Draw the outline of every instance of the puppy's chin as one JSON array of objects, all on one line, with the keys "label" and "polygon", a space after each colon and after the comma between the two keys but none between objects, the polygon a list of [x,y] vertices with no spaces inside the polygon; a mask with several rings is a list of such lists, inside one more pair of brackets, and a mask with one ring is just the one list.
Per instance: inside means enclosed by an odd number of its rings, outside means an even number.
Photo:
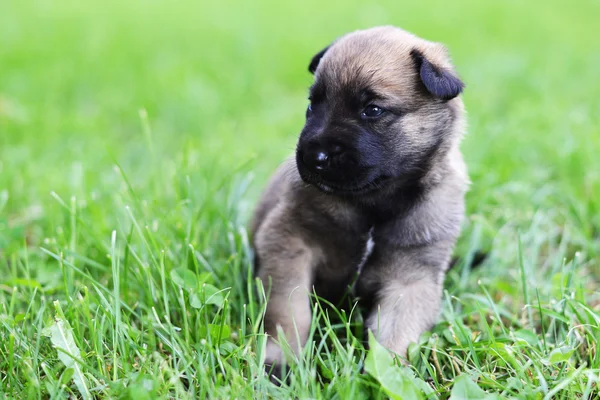
[{"label": "puppy's chin", "polygon": [[385,187],[384,182],[388,179],[385,177],[381,177],[363,184],[351,185],[353,186],[334,184],[323,181],[308,182],[323,192],[326,193],[343,197],[358,197],[375,193],[381,190]]},{"label": "puppy's chin", "polygon": [[369,174],[361,178],[357,178],[351,182],[335,182],[324,179],[320,176],[311,172],[300,163],[297,166],[301,179],[306,183],[317,188],[322,192],[328,194],[343,197],[357,197],[377,192],[385,187],[389,177],[383,175]]}]

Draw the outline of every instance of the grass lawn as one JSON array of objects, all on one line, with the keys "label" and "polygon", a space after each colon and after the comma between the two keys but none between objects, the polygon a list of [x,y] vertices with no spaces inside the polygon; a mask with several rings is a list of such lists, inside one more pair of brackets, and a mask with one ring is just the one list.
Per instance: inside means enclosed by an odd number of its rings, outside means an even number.
[{"label": "grass lawn", "polygon": [[[110,0],[81,2],[28,0],[0,2],[0,398],[253,398],[422,399],[510,398],[535,399],[599,398],[600,390],[600,56],[599,1],[479,1],[291,2],[260,0],[240,2]],[[251,209],[271,171],[293,150],[302,125],[311,77],[306,70],[310,57],[337,36],[352,29],[393,23],[428,39],[445,42],[467,87],[464,95],[470,126],[463,148],[473,182],[468,197],[468,219],[455,254],[461,259],[447,278],[444,311],[440,323],[410,350],[411,368],[397,366],[377,345],[367,352],[361,344],[361,318],[345,309],[335,323],[316,308],[313,336],[304,357],[292,366],[288,384],[276,387],[263,375],[260,291],[249,277],[250,261],[246,225]],[[481,249],[490,255],[479,269],[468,271],[469,259]]]}]

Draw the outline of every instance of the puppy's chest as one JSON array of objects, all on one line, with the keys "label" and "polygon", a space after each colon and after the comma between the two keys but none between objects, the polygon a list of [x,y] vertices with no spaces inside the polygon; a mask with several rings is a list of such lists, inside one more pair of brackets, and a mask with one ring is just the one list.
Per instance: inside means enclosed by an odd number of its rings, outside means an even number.
[{"label": "puppy's chest", "polygon": [[375,244],[373,237],[373,227],[359,234],[355,232],[340,232],[334,237],[328,238],[334,241],[326,244],[324,243],[323,249],[326,250],[320,268],[320,275],[331,276],[347,276],[359,273],[373,251]]},{"label": "puppy's chest", "polygon": [[368,233],[367,241],[365,243],[362,257],[357,267],[357,273],[360,274],[363,268],[371,254],[372,254],[375,244],[373,236],[373,232],[374,228],[371,228]]}]

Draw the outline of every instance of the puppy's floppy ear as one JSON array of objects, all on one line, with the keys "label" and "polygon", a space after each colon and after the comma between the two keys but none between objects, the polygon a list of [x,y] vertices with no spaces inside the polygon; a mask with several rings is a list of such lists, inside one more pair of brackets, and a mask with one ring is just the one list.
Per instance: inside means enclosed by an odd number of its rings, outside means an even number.
[{"label": "puppy's floppy ear", "polygon": [[449,100],[457,96],[462,92],[464,85],[462,81],[450,70],[441,66],[436,65],[429,61],[420,51],[415,49],[410,52],[419,71],[420,78],[428,92],[434,96],[445,100]]},{"label": "puppy's floppy ear", "polygon": [[329,46],[327,46],[319,52],[312,58],[310,63],[308,69],[310,73],[314,74],[316,70],[321,59],[329,48]]}]

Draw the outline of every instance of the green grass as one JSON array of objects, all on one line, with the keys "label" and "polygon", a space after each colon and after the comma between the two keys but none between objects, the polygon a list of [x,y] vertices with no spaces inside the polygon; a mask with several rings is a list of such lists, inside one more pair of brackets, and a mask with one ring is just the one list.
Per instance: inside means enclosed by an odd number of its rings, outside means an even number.
[{"label": "green grass", "polygon": [[[600,4],[595,0],[535,2],[504,1],[412,2],[273,2],[116,1],[78,2],[0,1],[0,398],[125,397],[133,398],[415,398],[417,391],[432,398],[466,398],[466,392],[483,399],[481,390],[504,397],[535,399],[591,398],[600,396],[600,291],[600,43],[597,38]],[[270,172],[293,150],[302,122],[310,76],[306,70],[311,56],[335,37],[355,28],[394,23],[427,38],[446,43],[467,86],[464,97],[469,115],[469,132],[463,146],[473,183],[468,196],[468,220],[456,252],[462,261],[447,277],[443,320],[410,351],[412,368],[398,367],[376,346],[368,353],[361,344],[361,318],[346,310],[335,324],[317,309],[313,335],[304,357],[291,367],[289,383],[276,388],[262,373],[261,292],[249,278],[250,260],[245,226],[253,205]],[[471,272],[465,267],[475,250],[490,251],[486,264]]]}]

